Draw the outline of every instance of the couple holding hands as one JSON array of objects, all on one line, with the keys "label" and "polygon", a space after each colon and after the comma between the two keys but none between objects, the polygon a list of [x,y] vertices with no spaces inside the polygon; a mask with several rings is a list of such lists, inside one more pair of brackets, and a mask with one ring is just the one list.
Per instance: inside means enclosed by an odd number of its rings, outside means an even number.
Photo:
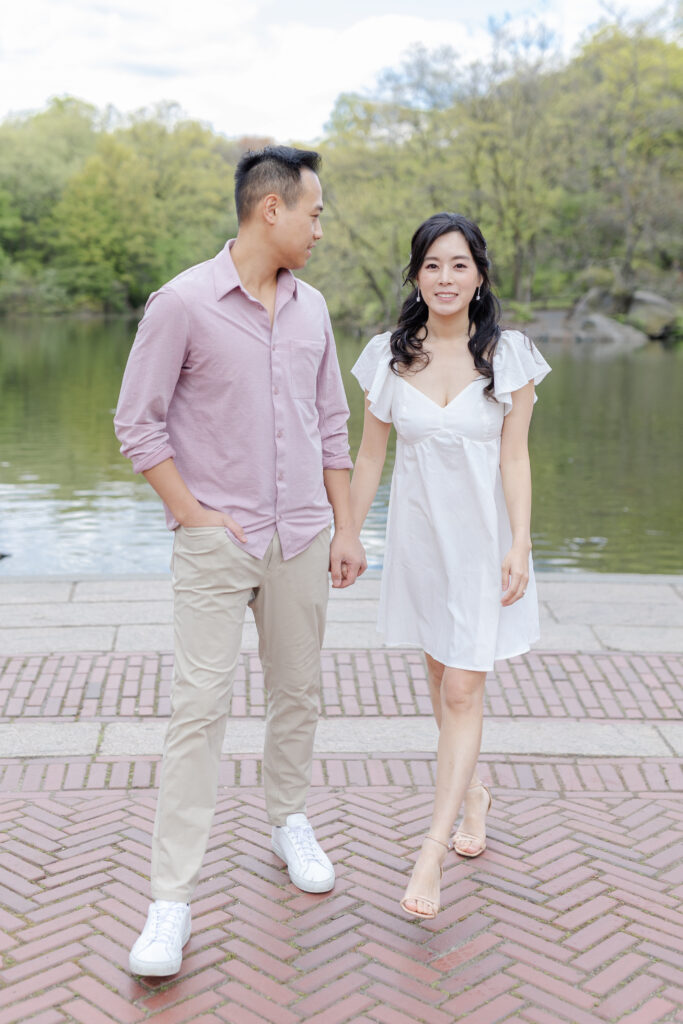
[{"label": "couple holding hands", "polygon": [[[536,385],[550,369],[531,342],[518,332],[500,330],[500,307],[491,290],[487,247],[477,225],[459,214],[438,213],[419,226],[414,235],[405,281],[412,286],[394,330],[371,338],[352,370],[366,396],[363,436],[351,483],[346,401],[327,308],[321,294],[291,273],[305,265],[320,238],[323,203],[317,153],[279,146],[244,155],[235,172],[238,233],[215,258],[190,268],[150,296],[127,365],[114,422],[122,451],[161,497],[174,539],[172,560],[175,668],[153,839],[151,878],[152,901],[145,926],[129,955],[132,973],[160,977],[178,972],[191,929],[190,903],[206,849],[216,802],[219,764],[247,604],[254,610],[268,701],[262,775],[274,851],[287,865],[291,882],[306,892],[327,892],[334,886],[334,868],[316,840],[305,809],[319,708],[320,658],[329,585],[349,587],[367,566],[358,534],[377,491],[392,423],[397,435],[379,610],[379,627],[389,645],[418,646],[425,652],[431,698],[439,731],[436,786],[431,822],[400,905],[411,916],[433,918],[438,911],[442,863],[451,848],[471,858],[485,849],[485,817],[492,798],[478,776],[485,676],[496,660],[524,653],[538,637],[538,610],[530,552],[531,484],[527,441]],[[451,833],[462,808],[461,828]]]}]

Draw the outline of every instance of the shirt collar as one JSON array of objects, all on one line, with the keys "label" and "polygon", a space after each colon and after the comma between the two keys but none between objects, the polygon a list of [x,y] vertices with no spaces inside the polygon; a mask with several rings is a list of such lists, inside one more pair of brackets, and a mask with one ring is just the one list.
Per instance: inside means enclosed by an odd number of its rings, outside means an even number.
[{"label": "shirt collar", "polygon": [[[231,256],[231,249],[236,239],[230,239],[214,259],[214,280],[217,300],[219,300],[235,289],[240,289],[247,294],[242,285]],[[277,292],[283,291],[287,297],[297,298],[298,290],[298,281],[290,270],[283,268],[278,272]]]}]

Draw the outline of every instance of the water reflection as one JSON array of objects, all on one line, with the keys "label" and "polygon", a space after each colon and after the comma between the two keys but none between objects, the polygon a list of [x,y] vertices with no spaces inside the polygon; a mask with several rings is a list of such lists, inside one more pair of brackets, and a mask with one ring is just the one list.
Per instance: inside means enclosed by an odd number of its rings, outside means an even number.
[{"label": "water reflection", "polygon": [[[112,433],[112,414],[135,324],[124,320],[104,321],[62,320],[0,322],[0,551],[12,555],[0,561],[0,574],[166,572],[172,546],[158,501],[142,478],[133,475]],[[534,481],[534,557],[538,569],[683,573],[683,552],[678,538],[683,491],[677,446],[683,429],[683,354],[654,349],[606,364],[551,354],[553,372],[540,388],[531,434]],[[371,567],[380,568],[394,443],[392,435],[388,462],[363,535]],[[363,395],[349,372],[363,343],[339,336],[338,347],[351,410],[350,431],[352,454],[357,450],[362,429]]]}]

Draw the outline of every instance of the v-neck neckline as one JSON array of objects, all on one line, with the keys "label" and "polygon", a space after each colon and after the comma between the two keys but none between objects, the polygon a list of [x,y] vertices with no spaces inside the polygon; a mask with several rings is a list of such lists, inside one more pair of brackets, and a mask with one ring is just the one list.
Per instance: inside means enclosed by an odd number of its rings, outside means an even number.
[{"label": "v-neck neckline", "polygon": [[474,384],[487,379],[480,375],[467,384],[448,402],[443,406],[438,403],[424,392],[411,383],[404,377],[399,374],[399,379],[403,381],[406,386],[420,395],[433,406],[441,411],[445,411],[455,402]]}]

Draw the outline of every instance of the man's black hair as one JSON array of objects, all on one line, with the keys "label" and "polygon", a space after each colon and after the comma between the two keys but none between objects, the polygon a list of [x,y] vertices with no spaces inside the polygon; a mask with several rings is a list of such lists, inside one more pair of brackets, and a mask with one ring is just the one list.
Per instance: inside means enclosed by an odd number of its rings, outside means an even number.
[{"label": "man's black hair", "polygon": [[287,207],[292,208],[297,203],[302,191],[301,172],[303,168],[307,168],[317,174],[321,159],[319,154],[314,151],[302,150],[286,146],[267,146],[259,151],[247,151],[239,161],[235,173],[235,200],[238,222],[247,220],[259,200],[271,193],[279,195]]}]

